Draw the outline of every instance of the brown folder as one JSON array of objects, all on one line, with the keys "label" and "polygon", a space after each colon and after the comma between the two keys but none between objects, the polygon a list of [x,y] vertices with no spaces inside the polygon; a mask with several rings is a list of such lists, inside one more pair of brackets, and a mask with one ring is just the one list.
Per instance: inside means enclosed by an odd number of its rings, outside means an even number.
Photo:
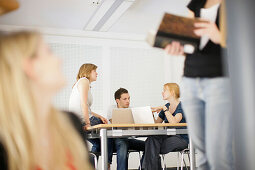
[{"label": "brown folder", "polygon": [[[153,33],[154,32],[149,32],[148,36],[147,37],[147,41],[154,47],[165,48],[165,46],[173,41],[177,41],[181,43],[184,47],[184,53],[185,51],[185,44],[187,48],[186,53],[192,53],[199,47],[200,37],[194,34],[194,28],[195,30],[194,23],[197,22],[208,22],[203,20],[195,18],[191,18],[179,16],[167,13],[165,13],[163,18],[157,31]],[[191,48],[194,50],[189,50]]]}]

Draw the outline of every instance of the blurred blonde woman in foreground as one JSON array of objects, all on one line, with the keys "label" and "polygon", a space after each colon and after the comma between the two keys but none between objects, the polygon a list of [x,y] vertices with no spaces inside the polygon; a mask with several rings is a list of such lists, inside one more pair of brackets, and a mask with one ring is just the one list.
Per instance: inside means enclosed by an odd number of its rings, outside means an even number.
[{"label": "blurred blonde woman in foreground", "polygon": [[74,129],[68,116],[60,112],[53,108],[51,101],[56,92],[64,86],[65,80],[61,71],[61,62],[50,50],[43,40],[41,35],[35,32],[19,32],[6,35],[0,37],[0,164],[1,170],[90,170],[91,167],[88,161],[87,151],[83,142],[77,131]]}]

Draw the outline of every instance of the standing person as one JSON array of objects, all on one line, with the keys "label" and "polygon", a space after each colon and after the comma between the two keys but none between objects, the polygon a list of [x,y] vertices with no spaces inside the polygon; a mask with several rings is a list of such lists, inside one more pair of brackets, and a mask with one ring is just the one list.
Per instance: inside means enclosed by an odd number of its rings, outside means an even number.
[{"label": "standing person", "polygon": [[[81,66],[78,73],[76,78],[76,82],[73,87],[72,90],[69,101],[69,110],[75,113],[79,116],[83,123],[85,127],[94,126],[92,125],[101,124],[106,124],[109,122],[104,117],[91,111],[91,107],[93,102],[93,97],[92,97],[90,84],[98,79],[97,78],[98,73],[96,72],[97,66],[93,64],[87,63]],[[100,152],[100,139],[94,139],[90,140],[87,140],[92,143],[92,147],[91,152],[96,153]],[[109,155],[111,155],[112,151],[112,143],[110,138],[108,141],[108,151]],[[108,156],[108,163],[111,164],[111,157],[112,156]]]},{"label": "standing person", "polygon": [[[167,136],[161,135],[159,136],[149,136],[146,141],[145,144],[145,151],[143,163],[143,168],[146,170],[160,170],[161,168],[161,160],[159,154],[166,154],[173,151],[180,151],[188,147],[189,139],[188,140],[188,135],[175,135]],[[161,106],[153,108],[152,109],[153,112],[160,112],[157,119],[154,118],[156,124],[157,123],[162,123],[162,122],[175,124],[176,123],[186,123],[183,110],[182,105],[179,99],[180,97],[179,86],[175,83],[168,83],[164,85],[164,86],[162,94],[163,100],[167,100],[168,102],[165,106]]]},{"label": "standing person", "polygon": [[[233,135],[231,123],[232,123],[230,96],[230,88],[229,79],[224,74],[222,49],[220,45],[221,41],[221,32],[219,28],[219,9],[223,0],[192,0],[188,5],[191,17],[198,17],[210,21],[207,23],[195,23],[195,28],[194,33],[201,37],[200,45],[199,49],[192,54],[186,55],[184,70],[184,75],[181,88],[183,106],[188,123],[189,130],[193,143],[199,154],[198,163],[198,169],[202,170],[206,169],[215,170],[230,170],[234,169],[232,147]],[[173,42],[167,46],[165,50],[172,55],[183,55],[183,48],[179,42]]]},{"label": "standing person", "polygon": [[88,160],[88,153],[81,138],[74,128],[71,124],[70,117],[65,114],[61,113],[54,108],[51,103],[52,99],[58,90],[64,86],[65,82],[63,75],[60,68],[61,64],[60,60],[54,55],[46,44],[39,33],[33,32],[18,32],[0,36],[0,164],[1,170],[45,170],[49,169],[78,170],[92,170]]},{"label": "standing person", "polygon": [[[132,139],[124,138],[115,138],[113,141],[114,149],[116,149],[117,153],[117,170],[128,170],[128,150],[132,150],[143,151],[145,150],[145,142],[141,140]],[[128,90],[124,88],[119,88],[114,94],[115,102],[116,100],[116,105],[111,106],[108,110],[107,115],[108,113],[107,117],[110,122],[112,122],[112,110],[115,108],[129,108],[130,104],[130,96]]]}]

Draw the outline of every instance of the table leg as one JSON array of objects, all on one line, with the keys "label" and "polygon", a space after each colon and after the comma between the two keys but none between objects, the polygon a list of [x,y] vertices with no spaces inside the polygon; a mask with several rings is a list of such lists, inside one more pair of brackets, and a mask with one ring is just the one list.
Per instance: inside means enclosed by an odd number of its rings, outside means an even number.
[{"label": "table leg", "polygon": [[102,166],[102,170],[108,170],[108,153],[107,148],[108,150],[107,145],[107,131],[106,129],[102,129],[100,130],[101,146],[101,150]]},{"label": "table leg", "polygon": [[196,165],[195,162],[195,149],[192,142],[191,138],[189,138],[190,150],[190,160],[191,158],[190,163],[190,168],[191,170],[195,170]]}]

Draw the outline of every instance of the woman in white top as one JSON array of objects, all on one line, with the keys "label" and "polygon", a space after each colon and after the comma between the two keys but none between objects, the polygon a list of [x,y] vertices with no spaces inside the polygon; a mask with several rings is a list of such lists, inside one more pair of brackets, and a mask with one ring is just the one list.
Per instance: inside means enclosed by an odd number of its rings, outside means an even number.
[{"label": "woman in white top", "polygon": [[77,80],[73,87],[69,102],[69,110],[75,112],[81,119],[85,125],[85,127],[88,127],[92,125],[104,123],[106,124],[109,122],[105,118],[91,111],[91,106],[93,102],[93,100],[90,87],[91,82],[93,82],[97,80],[97,71],[96,73],[97,66],[93,64],[86,63],[81,66],[78,73],[76,80]]},{"label": "woman in white top", "polygon": [[[84,124],[85,128],[98,124],[107,124],[108,122],[106,118],[91,111],[91,106],[93,102],[93,100],[90,87],[91,82],[93,82],[97,80],[97,71],[96,73],[97,66],[93,64],[86,63],[81,66],[78,73],[77,77],[77,81],[74,85],[72,91],[69,102],[69,110],[76,113],[80,117]],[[89,139],[91,140],[87,140],[92,144],[91,152],[96,153],[100,152],[100,140],[98,139]],[[108,161],[109,165],[111,164],[112,160],[112,141],[110,138],[108,141]]]}]

